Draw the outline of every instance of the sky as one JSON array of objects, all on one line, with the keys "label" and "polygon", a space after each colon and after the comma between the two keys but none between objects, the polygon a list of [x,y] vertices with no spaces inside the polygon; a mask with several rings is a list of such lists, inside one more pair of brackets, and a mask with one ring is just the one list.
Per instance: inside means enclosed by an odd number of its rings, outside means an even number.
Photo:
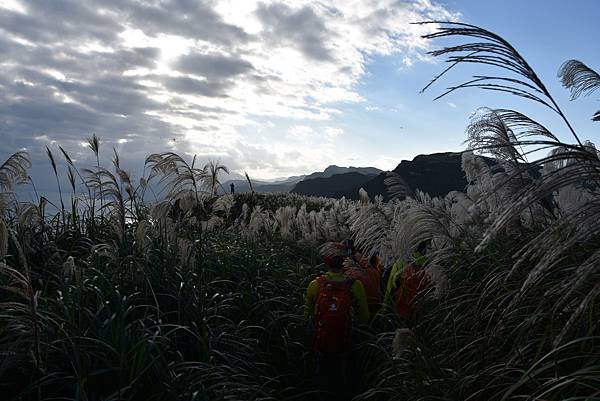
[{"label": "sky", "polygon": [[[597,43],[600,27],[594,19],[600,12],[600,2],[593,0],[566,1],[392,0],[172,0],[152,1],[118,0],[0,0],[0,160],[19,150],[28,150],[33,161],[32,176],[41,192],[55,188],[45,147],[50,147],[58,160],[60,144],[81,167],[93,164],[93,156],[84,141],[94,133],[101,139],[101,156],[105,163],[111,159],[113,146],[120,154],[123,165],[136,178],[142,174],[146,155],[172,151],[200,161],[218,160],[235,173],[248,172],[254,179],[271,179],[322,170],[331,163],[343,166],[372,166],[387,170],[416,155],[464,149],[465,129],[473,112],[482,106],[514,108],[546,123],[562,140],[572,140],[557,117],[540,106],[503,94],[467,90],[433,101],[446,87],[483,72],[482,67],[457,69],[424,93],[419,92],[446,65],[426,53],[449,42],[429,41],[420,37],[435,30],[435,25],[415,25],[410,22],[433,20],[454,20],[478,25],[504,36],[521,52],[545,82],[582,137],[600,143],[597,126],[590,121],[600,95],[572,101],[555,74],[563,62],[574,57],[599,70],[600,61]],[[61,159],[59,169],[67,169]]]}]

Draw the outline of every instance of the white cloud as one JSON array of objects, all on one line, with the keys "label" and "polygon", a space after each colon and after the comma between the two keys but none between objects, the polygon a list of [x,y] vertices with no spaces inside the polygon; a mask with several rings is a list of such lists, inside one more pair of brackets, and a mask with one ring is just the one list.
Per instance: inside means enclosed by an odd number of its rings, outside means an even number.
[{"label": "white cloud", "polygon": [[447,102],[447,105],[452,108],[457,108],[457,105],[455,103],[451,102]]},{"label": "white cloud", "polygon": [[316,130],[313,127],[305,125],[294,125],[288,129],[288,139],[313,140],[327,142],[331,142],[344,133],[344,130],[338,127],[329,126],[325,126]]},{"label": "white cloud", "polygon": [[289,137],[293,138],[302,139],[306,139],[312,137],[315,133],[315,132],[311,127],[303,125],[297,125],[290,127],[288,131]]},{"label": "white cloud", "polygon": [[343,129],[336,127],[327,126],[326,128],[325,126],[325,133],[329,139],[334,139],[343,134],[344,133]]},{"label": "white cloud", "polygon": [[26,8],[24,7],[22,3],[16,0],[0,0],[0,8],[3,8],[11,11],[15,11],[20,13],[24,13],[26,12]]},{"label": "white cloud", "polygon": [[401,160],[411,160],[412,157],[393,156],[388,156],[382,155],[372,161],[372,166],[386,171],[390,171],[397,167]]}]

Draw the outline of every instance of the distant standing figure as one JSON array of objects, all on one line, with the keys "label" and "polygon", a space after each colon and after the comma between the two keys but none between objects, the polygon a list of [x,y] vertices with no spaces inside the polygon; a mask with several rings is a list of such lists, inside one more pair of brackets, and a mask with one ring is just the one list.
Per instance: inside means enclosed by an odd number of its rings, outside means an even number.
[{"label": "distant standing figure", "polygon": [[235,192],[235,186],[233,182],[231,183],[230,184],[230,190],[231,194],[234,194]]}]

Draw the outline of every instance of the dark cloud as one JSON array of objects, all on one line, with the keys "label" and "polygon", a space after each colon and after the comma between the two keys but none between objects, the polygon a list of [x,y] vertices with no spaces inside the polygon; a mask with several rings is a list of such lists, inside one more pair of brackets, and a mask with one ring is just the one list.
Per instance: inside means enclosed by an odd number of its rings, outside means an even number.
[{"label": "dark cloud", "polygon": [[47,98],[52,101],[60,101],[60,95],[66,95],[77,103],[98,114],[132,115],[159,108],[160,104],[148,98],[145,93],[146,87],[138,83],[136,79],[118,74],[102,74],[96,80],[82,81],[64,81],[42,72],[25,67],[9,70],[11,75],[16,78],[12,84],[5,79],[3,85],[6,91],[21,99],[26,99],[25,103],[38,100],[43,97]]},{"label": "dark cloud", "polygon": [[[152,117],[144,115],[145,108],[138,106],[139,111],[128,115],[122,114],[112,115],[108,113],[103,113],[79,103],[66,103],[54,95],[52,91],[43,87],[33,87],[17,81],[12,88],[16,99],[9,99],[1,98],[0,103],[0,123],[7,136],[25,138],[31,138],[38,135],[47,134],[52,140],[65,141],[79,140],[92,132],[100,132],[108,139],[122,137],[124,132],[134,132],[151,135],[157,126],[164,132],[173,131],[172,127]],[[125,101],[121,100],[109,109],[124,113]],[[119,111],[118,106],[124,109]]]},{"label": "dark cloud", "polygon": [[253,70],[252,64],[238,57],[228,56],[216,54],[190,54],[180,58],[176,64],[176,68],[180,71],[195,75],[200,75],[212,80],[219,80],[228,78],[247,73]]},{"label": "dark cloud", "polygon": [[264,25],[264,30],[266,38],[272,42],[284,45],[294,45],[304,54],[308,57],[317,60],[331,61],[333,58],[332,51],[325,44],[331,37],[334,34],[328,30],[324,22],[310,7],[306,6],[296,10],[285,4],[275,4],[267,5],[261,4],[256,11],[259,18]]},{"label": "dark cloud", "polygon": [[104,43],[112,43],[127,26],[135,26],[150,35],[167,34],[198,38],[211,42],[227,45],[237,45],[248,41],[251,37],[239,27],[225,23],[207,2],[194,0],[170,0],[151,3],[131,0],[106,0],[97,3],[78,0],[28,0],[26,4],[27,14],[5,10],[0,11],[0,27],[7,32],[16,33],[21,37],[35,43],[44,43],[56,41],[91,39]]},{"label": "dark cloud", "polygon": [[138,68],[151,68],[155,66],[156,60],[160,54],[159,49],[149,47],[143,48],[121,49],[117,48],[110,52],[91,52],[79,51],[69,47],[62,47],[54,44],[40,45],[33,47],[21,45],[14,42],[5,44],[0,41],[0,53],[5,60],[10,60],[14,63],[31,68],[44,69],[53,69],[59,71],[70,78],[79,78],[92,79],[103,74],[123,73],[128,70]]},{"label": "dark cloud", "polygon": [[224,22],[220,15],[215,12],[208,2],[195,0],[168,0],[151,3],[145,2],[114,0],[106,0],[105,4],[109,4],[126,16],[127,22],[138,27],[148,34],[168,33],[180,36],[198,38],[203,40],[224,45],[235,46],[250,40],[250,36],[241,28]]},{"label": "dark cloud", "polygon": [[[232,49],[249,41],[250,37],[241,28],[225,23],[209,3],[196,1],[170,1],[148,2],[109,0],[96,3],[77,0],[29,0],[24,3],[25,13],[0,8],[0,151],[1,160],[18,149],[27,148],[35,164],[31,174],[39,179],[41,189],[53,190],[47,167],[46,144],[56,151],[58,143],[83,163],[93,162],[91,153],[80,144],[94,132],[104,140],[106,163],[112,146],[128,153],[123,162],[140,171],[146,154],[175,148],[188,149],[181,127],[162,120],[161,115],[180,116],[204,121],[226,112],[222,109],[190,105],[177,94],[191,94],[212,97],[224,97],[234,83],[232,78],[253,71],[251,64],[235,56],[207,55],[194,54],[180,59],[177,66],[191,74],[206,78],[202,80],[189,77],[170,77],[153,74],[130,74],[130,71],[153,70],[161,56],[160,50],[152,47],[125,48],[121,34],[129,29],[140,29],[146,36],[177,35]],[[170,95],[170,101],[158,102],[151,96],[159,91],[156,86],[147,86],[147,81],[163,85]]]},{"label": "dark cloud", "polygon": [[232,84],[228,81],[217,81],[201,80],[188,77],[164,77],[162,81],[166,88],[171,91],[182,93],[200,95],[210,97],[227,97],[226,91]]},{"label": "dark cloud", "polygon": [[110,43],[116,40],[118,34],[123,28],[119,21],[109,14],[103,15],[88,2],[73,0],[29,0],[26,4],[27,14],[5,10],[0,11],[0,28],[5,31],[16,35],[33,43],[39,44],[59,41],[80,40],[95,40],[105,43]]}]

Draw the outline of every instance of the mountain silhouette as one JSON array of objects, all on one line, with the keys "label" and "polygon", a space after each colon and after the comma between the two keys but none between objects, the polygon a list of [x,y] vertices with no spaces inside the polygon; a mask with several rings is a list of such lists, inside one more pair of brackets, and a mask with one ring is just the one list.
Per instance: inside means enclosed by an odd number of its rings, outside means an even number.
[{"label": "mountain silhouette", "polygon": [[[418,155],[412,161],[404,160],[392,171],[403,179],[413,193],[418,189],[431,195],[442,197],[453,190],[464,191],[468,184],[461,166],[462,158],[460,152],[447,152],[424,155]],[[372,197],[383,194],[384,200],[389,200],[391,196],[384,181],[388,173],[382,173],[364,183],[347,188],[335,194],[338,198],[344,196],[349,199],[358,199],[358,192],[361,187]]]},{"label": "mountain silhouette", "polygon": [[364,174],[356,172],[347,172],[349,173],[336,174],[326,177],[318,177],[304,180],[297,183],[291,192],[303,195],[331,197],[338,197],[339,193],[349,188],[359,187],[374,178],[375,174]]},{"label": "mountain silhouette", "polygon": [[[383,171],[373,167],[342,167],[335,165],[330,165],[324,171],[314,172],[308,175],[304,175],[281,178],[274,181],[256,180],[252,180],[252,185],[255,192],[263,193],[272,192],[293,192],[294,188],[301,182],[321,178],[329,178],[335,175],[343,175],[347,173],[357,174],[362,177],[372,178]],[[335,192],[318,190],[319,193],[328,193],[328,196],[334,196],[336,192],[348,188],[356,183],[365,182],[362,178],[342,178],[342,184],[331,180],[333,187],[336,188]],[[246,179],[234,179],[223,182],[222,186],[228,191],[230,183],[234,183],[236,192],[241,193],[250,191],[250,187]],[[320,196],[326,196],[317,194],[307,190],[307,195]],[[302,188],[309,188],[308,184],[303,184]],[[318,184],[320,186],[327,184]]]}]

